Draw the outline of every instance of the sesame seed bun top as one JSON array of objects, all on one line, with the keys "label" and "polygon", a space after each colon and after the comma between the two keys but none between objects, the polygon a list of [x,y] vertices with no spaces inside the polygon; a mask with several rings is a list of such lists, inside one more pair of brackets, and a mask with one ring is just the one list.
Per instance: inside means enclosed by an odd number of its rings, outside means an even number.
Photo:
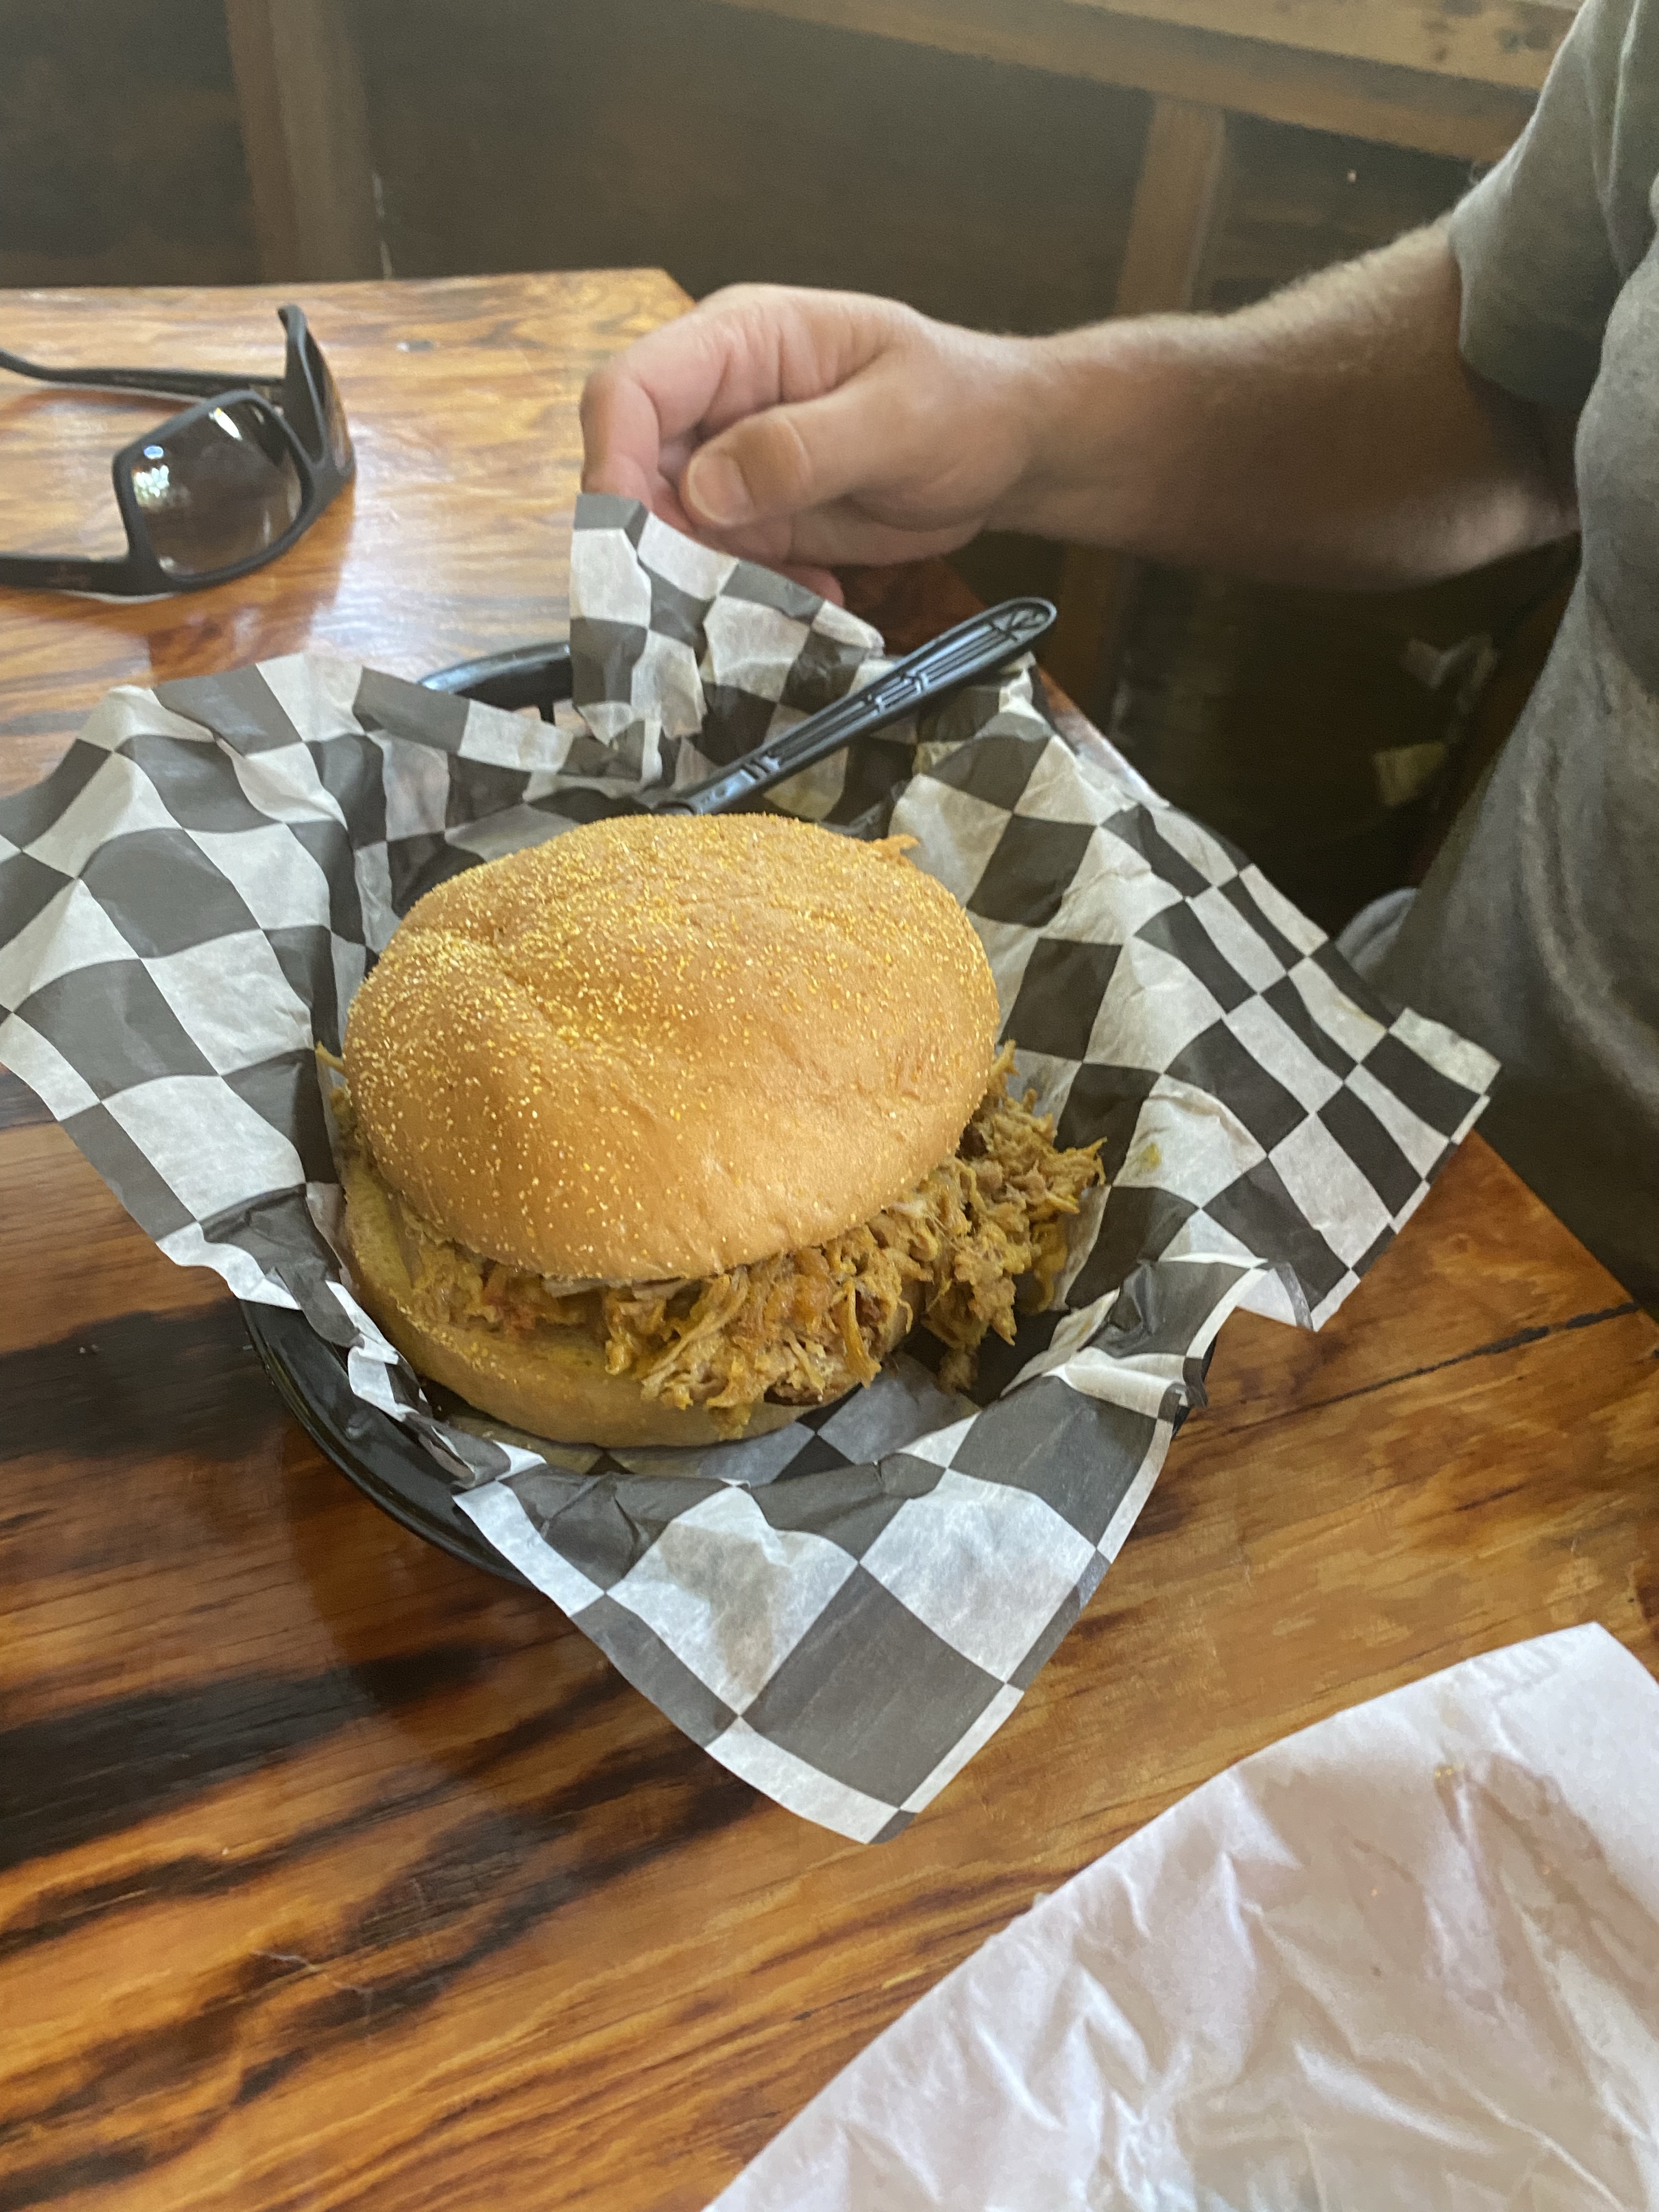
[{"label": "sesame seed bun top", "polygon": [[343,1055],[360,1128],[382,1175],[444,1234],[483,1255],[565,1281],[627,1281],[704,1275],[826,1240],[898,1199],[953,1149],[987,1083],[999,1019],[994,983],[974,929],[952,895],[888,845],[870,845],[781,817],[611,819],[581,827],[441,884],[412,908],[351,1006]]}]

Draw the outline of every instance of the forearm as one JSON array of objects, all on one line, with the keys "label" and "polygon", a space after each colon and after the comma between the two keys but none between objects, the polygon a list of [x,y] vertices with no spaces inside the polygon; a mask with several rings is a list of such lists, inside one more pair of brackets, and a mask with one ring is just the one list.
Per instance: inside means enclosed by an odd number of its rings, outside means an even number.
[{"label": "forearm", "polygon": [[994,524],[1115,547],[1133,555],[1297,584],[1386,587],[1429,581],[1570,532],[1575,526],[1569,428],[1474,378],[1458,356],[1459,276],[1443,232],[1425,231],[1232,316],[1164,317],[1107,325],[1030,344],[1024,360],[1030,461],[988,518]]}]

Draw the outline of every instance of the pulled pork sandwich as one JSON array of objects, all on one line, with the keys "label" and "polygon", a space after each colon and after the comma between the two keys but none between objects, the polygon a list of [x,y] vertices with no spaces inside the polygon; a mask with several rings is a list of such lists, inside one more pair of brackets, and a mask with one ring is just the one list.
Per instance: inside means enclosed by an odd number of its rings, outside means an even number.
[{"label": "pulled pork sandwich", "polygon": [[352,1003],[336,1106],[343,1141],[348,1256],[361,1300],[414,1367],[508,1423],[552,1439],[605,1444],[690,1444],[774,1427],[876,1376],[883,1359],[919,1323],[945,1344],[946,1384],[965,1384],[987,1330],[1012,1338],[1016,1304],[1046,1304],[1065,1265],[1068,1218],[1100,1170],[1091,1152],[1056,1150],[1051,1124],[1007,1091],[1012,1048],[998,1055],[996,989],[974,927],[949,891],[903,859],[903,838],[868,844],[780,817],[603,820],[447,881],[414,907]]}]

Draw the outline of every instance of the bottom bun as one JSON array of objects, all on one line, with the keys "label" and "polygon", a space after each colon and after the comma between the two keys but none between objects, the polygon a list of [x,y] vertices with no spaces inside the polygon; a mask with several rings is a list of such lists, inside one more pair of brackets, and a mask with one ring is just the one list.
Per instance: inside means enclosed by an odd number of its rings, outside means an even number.
[{"label": "bottom bun", "polygon": [[[529,1336],[508,1336],[479,1327],[431,1321],[414,1312],[410,1281],[384,1192],[362,1161],[349,1157],[344,1164],[345,1242],[356,1294],[386,1335],[416,1370],[503,1422],[550,1441],[602,1446],[702,1446],[733,1440],[703,1407],[678,1409],[648,1397],[632,1377],[609,1374],[601,1346],[581,1330],[540,1330]],[[789,1425],[804,1408],[763,1402],[755,1406],[741,1437],[758,1436]]]}]

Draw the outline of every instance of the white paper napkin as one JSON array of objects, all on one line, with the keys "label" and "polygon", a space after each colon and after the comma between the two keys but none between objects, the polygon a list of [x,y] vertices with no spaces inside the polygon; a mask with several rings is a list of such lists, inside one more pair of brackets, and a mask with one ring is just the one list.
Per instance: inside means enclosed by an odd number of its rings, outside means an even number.
[{"label": "white paper napkin", "polygon": [[1571,2212],[1659,2206],[1659,1684],[1603,1629],[1587,1626],[1486,1655],[1324,1722],[1240,1763],[1189,1796],[992,1940],[847,2068],[718,2200],[718,2212]]}]

